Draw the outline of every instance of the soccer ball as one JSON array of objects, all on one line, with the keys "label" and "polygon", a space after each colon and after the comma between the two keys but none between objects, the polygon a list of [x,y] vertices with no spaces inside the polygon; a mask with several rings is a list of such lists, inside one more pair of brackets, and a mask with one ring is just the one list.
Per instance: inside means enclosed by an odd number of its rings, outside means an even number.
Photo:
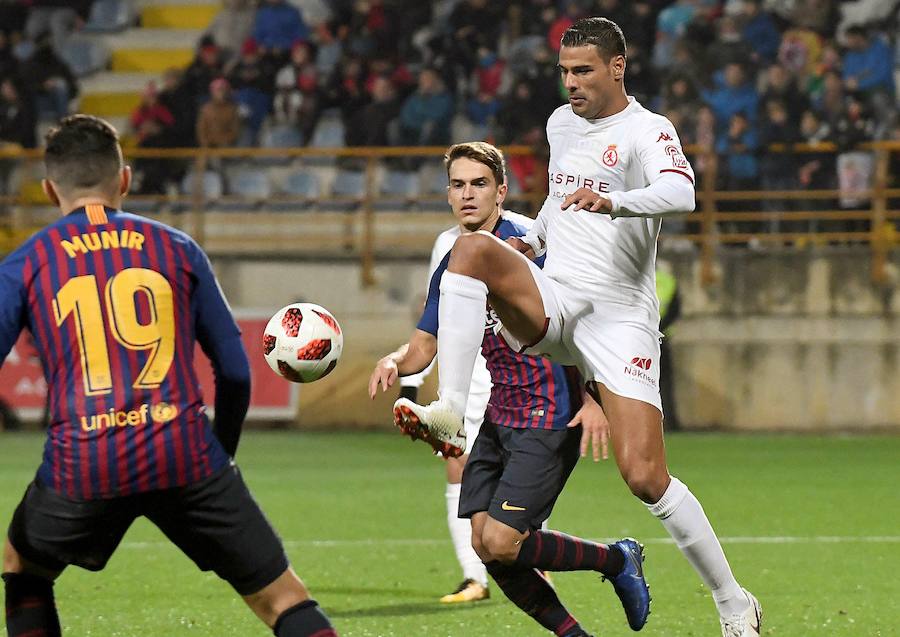
[{"label": "soccer ball", "polygon": [[343,343],[342,330],[333,315],[321,306],[309,303],[294,303],[279,310],[269,321],[264,331],[263,348],[265,358],[270,367],[279,375],[293,382],[308,383],[324,377],[334,369],[341,355]]}]

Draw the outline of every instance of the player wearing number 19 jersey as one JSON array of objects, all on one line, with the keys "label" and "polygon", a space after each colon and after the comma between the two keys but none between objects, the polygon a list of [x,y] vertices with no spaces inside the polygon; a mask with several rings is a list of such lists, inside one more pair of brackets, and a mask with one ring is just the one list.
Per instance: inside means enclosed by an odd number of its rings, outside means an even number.
[{"label": "player wearing number 19 jersey", "polygon": [[194,349],[182,346],[197,339],[217,364],[220,383],[233,391],[216,393],[221,401],[229,401],[217,408],[219,432],[239,428],[247,400],[246,364],[236,325],[221,295],[204,254],[189,237],[154,221],[95,203],[74,210],[38,233],[3,263],[4,299],[0,352],[7,353],[23,324],[31,332],[49,383],[50,417],[47,444],[37,478],[50,489],[71,499],[92,500],[187,485],[205,479],[227,465],[230,459],[209,426],[194,368]]},{"label": "player wearing number 19 jersey", "polygon": [[[122,211],[120,205],[130,183],[130,170],[124,166],[115,130],[103,120],[82,115],[66,118],[47,135],[45,191],[64,216],[40,231],[0,264],[0,362],[7,355],[23,328],[31,331],[49,388],[50,420],[43,461],[10,523],[4,554],[7,632],[11,637],[60,635],[52,581],[70,564],[101,571],[133,521],[141,515],[151,520],[203,570],[212,570],[232,585],[256,614],[282,637],[325,637],[337,635],[290,567],[280,541],[252,497],[230,457],[235,453],[250,394],[249,367],[238,329],[202,249],[184,233],[154,221]],[[212,362],[216,378],[216,424],[210,427],[192,360],[197,342]]]}]

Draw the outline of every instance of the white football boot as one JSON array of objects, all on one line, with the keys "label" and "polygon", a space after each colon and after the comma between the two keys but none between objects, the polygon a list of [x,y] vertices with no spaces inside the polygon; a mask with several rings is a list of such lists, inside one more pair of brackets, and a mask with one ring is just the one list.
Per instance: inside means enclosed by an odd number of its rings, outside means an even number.
[{"label": "white football boot", "polygon": [[420,439],[431,445],[435,453],[440,453],[447,457],[458,457],[464,454],[466,446],[466,433],[463,419],[453,411],[449,405],[439,400],[423,406],[403,397],[394,402],[393,412],[395,425],[405,434],[414,439]]},{"label": "white football boot", "polygon": [[722,633],[722,637],[759,637],[761,634],[762,612],[761,606],[757,599],[748,591],[742,588],[750,603],[748,609],[742,613],[734,614],[727,618],[720,618]]}]

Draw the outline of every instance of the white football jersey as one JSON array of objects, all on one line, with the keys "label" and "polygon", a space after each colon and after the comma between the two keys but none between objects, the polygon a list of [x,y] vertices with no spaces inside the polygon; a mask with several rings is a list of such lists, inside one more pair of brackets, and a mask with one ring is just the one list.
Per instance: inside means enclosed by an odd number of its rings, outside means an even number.
[{"label": "white football jersey", "polygon": [[[615,316],[658,317],[658,304],[655,288],[655,266],[656,244],[663,214],[693,210],[693,171],[683,152],[675,129],[666,117],[650,112],[629,96],[629,105],[616,115],[590,121],[573,113],[570,104],[559,107],[548,120],[547,133],[550,146],[549,194],[526,240],[541,253],[546,249],[547,256],[543,272],[559,283],[584,292],[610,308],[610,313]],[[560,209],[563,199],[582,186],[609,197],[613,206],[613,215]],[[646,188],[660,180],[666,181],[650,189]]]}]

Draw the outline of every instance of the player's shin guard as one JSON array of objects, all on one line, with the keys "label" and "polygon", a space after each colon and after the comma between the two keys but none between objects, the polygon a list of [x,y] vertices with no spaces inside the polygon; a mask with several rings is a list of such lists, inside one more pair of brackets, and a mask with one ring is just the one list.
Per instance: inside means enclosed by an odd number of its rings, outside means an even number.
[{"label": "player's shin guard", "polygon": [[439,393],[440,399],[447,402],[460,417],[464,417],[475,361],[484,337],[485,313],[488,291],[486,285],[478,279],[448,271],[443,274],[440,284],[440,297],[438,339]]},{"label": "player's shin guard", "polygon": [[319,607],[316,601],[309,599],[284,611],[278,618],[273,628],[276,637],[338,637],[338,633],[333,628],[328,618]]},{"label": "player's shin guard", "polygon": [[517,606],[542,626],[560,636],[581,635],[585,634],[576,620],[561,603],[552,586],[535,569],[511,565],[506,565],[494,561],[486,564],[488,572],[507,597]]},{"label": "player's shin guard", "polygon": [[672,477],[669,485],[662,497],[657,503],[647,506],[651,513],[658,517],[677,545],[711,591],[721,616],[725,617],[745,611],[748,602],[733,574],[716,535],[699,501],[679,479]]},{"label": "player's shin guard", "polygon": [[61,631],[54,598],[53,582],[45,578],[33,575],[20,573],[4,573],[6,617],[7,635],[11,637],[60,637]]},{"label": "player's shin guard", "polygon": [[566,571],[593,570],[608,576],[618,575],[624,565],[624,557],[618,549],[565,534],[555,531],[546,531],[536,530],[522,541],[516,562],[516,566],[536,568],[543,571]]}]

